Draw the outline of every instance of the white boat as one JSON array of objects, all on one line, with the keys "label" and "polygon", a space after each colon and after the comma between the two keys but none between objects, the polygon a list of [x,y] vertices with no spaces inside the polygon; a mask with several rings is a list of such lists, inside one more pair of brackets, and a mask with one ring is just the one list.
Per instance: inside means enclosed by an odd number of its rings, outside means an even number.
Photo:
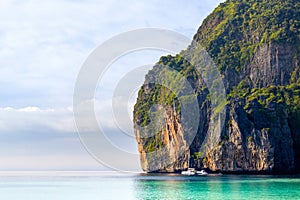
[{"label": "white boat", "polygon": [[208,175],[208,173],[204,170],[199,171],[195,172],[198,174],[196,175]]},{"label": "white boat", "polygon": [[186,175],[190,176],[191,175],[195,175],[196,173],[195,174],[195,169],[193,168],[188,168],[188,170],[186,171],[182,171],[181,173],[182,175]]}]

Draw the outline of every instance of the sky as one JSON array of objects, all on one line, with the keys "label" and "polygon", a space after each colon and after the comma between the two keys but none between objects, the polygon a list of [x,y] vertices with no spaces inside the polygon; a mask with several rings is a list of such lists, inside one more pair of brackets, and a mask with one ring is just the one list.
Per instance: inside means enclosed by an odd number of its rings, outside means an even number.
[{"label": "sky", "polygon": [[[163,1],[159,0],[142,1],[134,0],[81,0],[47,0],[43,1],[35,0],[0,0],[0,160],[0,171],[31,170],[109,170],[93,158],[86,150],[82,144],[76,131],[72,108],[72,101],[75,82],[82,65],[93,50],[112,37],[124,32],[142,28],[161,28],[175,31],[191,39],[203,20],[223,0],[167,0]],[[114,125],[107,109],[111,103],[111,98],[115,85],[132,66],[153,65],[165,52],[148,50],[143,52],[137,52],[120,59],[112,65],[97,87],[95,108],[98,121],[104,124],[108,134],[118,138],[121,131]],[[137,154],[135,141],[130,142],[120,142],[119,146],[126,151]],[[132,107],[135,101],[134,96],[128,106],[128,112],[132,114]],[[101,97],[102,101],[97,101],[97,97]]]}]

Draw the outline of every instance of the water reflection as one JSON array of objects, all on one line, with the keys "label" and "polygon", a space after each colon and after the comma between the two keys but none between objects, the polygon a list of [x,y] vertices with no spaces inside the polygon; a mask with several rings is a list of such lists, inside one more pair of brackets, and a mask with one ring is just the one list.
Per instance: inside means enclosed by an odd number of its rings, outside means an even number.
[{"label": "water reflection", "polygon": [[231,176],[227,175],[219,176],[208,176],[204,177],[198,176],[189,176],[191,177],[176,175],[171,176],[167,175],[162,176],[161,174],[159,175],[155,175],[143,176],[135,180],[133,184],[133,189],[135,194],[135,198],[140,200],[157,199],[175,200],[178,199],[245,199],[281,199],[279,198],[290,199],[300,198],[300,182],[299,178],[295,179],[291,177],[258,176]]},{"label": "water reflection", "polygon": [[[185,177],[177,175],[177,176],[161,176],[150,175],[149,177],[145,177],[138,179],[134,182],[134,189],[136,198],[141,200],[152,199],[200,199],[215,198],[216,190],[223,190],[218,184],[214,184],[210,183],[210,178],[209,180],[205,177]],[[216,180],[220,179],[217,177],[211,177],[211,179]]]}]

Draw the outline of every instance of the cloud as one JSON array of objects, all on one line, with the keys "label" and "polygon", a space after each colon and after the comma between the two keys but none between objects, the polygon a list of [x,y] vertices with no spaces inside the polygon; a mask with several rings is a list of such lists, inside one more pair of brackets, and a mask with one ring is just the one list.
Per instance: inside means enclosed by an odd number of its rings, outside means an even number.
[{"label": "cloud", "polygon": [[69,108],[63,109],[41,109],[37,107],[25,107],[17,109],[10,107],[0,108],[0,135],[5,133],[9,131],[10,132],[19,132],[23,130],[32,130],[43,127],[50,130],[63,132],[66,133],[71,133],[75,132],[73,117],[73,113]]},{"label": "cloud", "polygon": [[[62,154],[47,155],[41,156],[43,155],[17,155],[13,157],[11,156],[0,156],[1,161],[0,164],[0,170],[3,171],[26,170],[84,170],[108,170],[108,168],[102,166],[94,160],[85,155],[66,154],[60,153]],[[22,168],[19,167],[22,166]]]},{"label": "cloud", "polygon": [[100,170],[105,168],[91,157],[86,151],[80,141],[74,127],[73,114],[71,108],[61,109],[43,109],[36,107],[26,107],[20,108],[4,107],[0,109],[0,166],[0,170],[78,170],[83,169]]},{"label": "cloud", "polygon": [[[59,109],[42,109],[38,107],[26,107],[20,108],[4,107],[0,109],[0,159],[3,164],[0,164],[0,170],[7,170],[10,165],[12,170],[22,166],[22,169],[32,169],[41,170],[45,168],[45,164],[42,160],[48,160],[49,165],[49,169],[78,169],[84,165],[76,165],[82,160],[90,160],[86,164],[86,169],[94,169],[101,168],[101,164],[95,161],[91,161],[93,159],[85,150],[80,141],[74,125],[73,113],[71,108]],[[114,147],[133,154],[137,154],[137,146],[134,136],[129,136],[120,130],[110,115],[111,109],[111,101],[100,102],[96,100],[91,100],[82,104],[84,109],[87,103],[95,102],[95,113],[100,117],[99,121],[106,137]],[[95,134],[99,134],[98,126],[91,126],[88,122],[86,131]],[[99,140],[99,148],[115,158],[119,155],[112,155],[110,149],[103,149]],[[65,155],[65,160],[74,159],[70,161],[59,163],[57,162]],[[27,164],[14,166],[17,163],[23,162],[25,159]],[[118,168],[122,169],[122,162],[119,161]],[[132,166],[136,169],[138,168],[138,163]],[[75,163],[74,167],[66,163]],[[82,119],[90,120],[83,115]]]}]

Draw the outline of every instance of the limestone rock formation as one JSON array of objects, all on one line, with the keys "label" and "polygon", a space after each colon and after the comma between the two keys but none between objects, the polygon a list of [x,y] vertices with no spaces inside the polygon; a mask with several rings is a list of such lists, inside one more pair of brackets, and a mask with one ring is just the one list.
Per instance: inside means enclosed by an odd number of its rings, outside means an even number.
[{"label": "limestone rock formation", "polygon": [[[160,60],[146,76],[144,84],[140,90],[134,110],[134,122],[139,151],[141,155],[141,165],[143,170],[149,172],[175,172],[183,170],[189,167],[202,168],[217,172],[238,173],[292,173],[300,171],[300,42],[300,2],[295,0],[288,0],[284,1],[276,0],[269,1],[265,0],[229,0],[219,6],[206,18],[194,37],[193,43],[178,55],[162,57]],[[215,94],[211,93],[208,85],[216,85],[216,81],[206,82],[203,74],[199,74],[196,69],[204,54],[200,51],[202,47],[208,52],[219,70],[225,86],[226,94],[226,102],[217,108],[213,108]],[[192,88],[194,95],[177,92],[186,89],[179,79],[182,75]],[[176,89],[174,90],[152,82],[156,77],[160,77],[164,83]],[[183,114],[184,104],[190,105],[187,110],[188,116]],[[164,72],[164,68],[170,68],[176,72]],[[220,113],[223,107],[225,112],[223,117]],[[194,98],[198,103],[191,104]],[[214,129],[210,128],[213,123]]]}]

